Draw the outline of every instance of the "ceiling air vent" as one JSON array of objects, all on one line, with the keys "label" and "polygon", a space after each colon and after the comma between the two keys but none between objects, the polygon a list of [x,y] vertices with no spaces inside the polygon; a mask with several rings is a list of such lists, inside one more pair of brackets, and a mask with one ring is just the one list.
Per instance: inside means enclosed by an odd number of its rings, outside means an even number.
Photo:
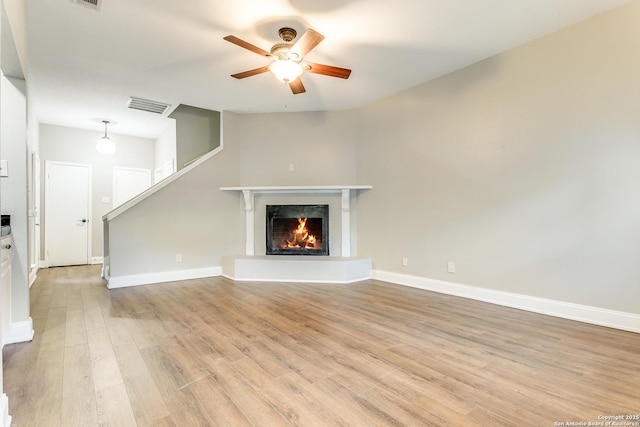
[{"label": "ceiling air vent", "polygon": [[128,108],[154,113],[161,114],[165,113],[170,106],[170,104],[153,101],[135,97],[131,97],[127,104]]},{"label": "ceiling air vent", "polygon": [[71,0],[75,3],[97,11],[99,10],[102,2],[102,0]]}]

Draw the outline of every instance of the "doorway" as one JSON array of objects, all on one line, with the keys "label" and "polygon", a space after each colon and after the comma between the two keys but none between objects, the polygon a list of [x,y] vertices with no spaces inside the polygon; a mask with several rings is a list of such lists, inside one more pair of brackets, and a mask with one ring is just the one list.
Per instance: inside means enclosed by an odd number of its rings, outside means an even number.
[{"label": "doorway", "polygon": [[151,186],[151,170],[146,169],[118,167],[114,167],[114,182],[113,186],[114,190],[113,199],[113,207],[114,209],[143,192]]},{"label": "doorway", "polygon": [[89,263],[91,244],[91,229],[90,225],[91,211],[91,182],[92,170],[90,165],[50,161],[46,161],[45,168],[45,259],[48,266],[84,265]]}]

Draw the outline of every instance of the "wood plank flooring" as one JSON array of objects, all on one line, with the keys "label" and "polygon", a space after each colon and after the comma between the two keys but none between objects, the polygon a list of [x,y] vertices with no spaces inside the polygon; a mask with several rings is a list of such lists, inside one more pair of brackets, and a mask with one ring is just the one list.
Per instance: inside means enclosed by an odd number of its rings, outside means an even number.
[{"label": "wood plank flooring", "polygon": [[4,346],[4,380],[14,426],[539,426],[561,425],[556,423],[597,421],[600,415],[640,414],[640,334],[614,330],[374,281],[345,285],[274,283],[235,283],[222,277],[113,290],[108,291],[99,276],[99,266],[41,269],[30,294],[35,333],[33,342]]}]

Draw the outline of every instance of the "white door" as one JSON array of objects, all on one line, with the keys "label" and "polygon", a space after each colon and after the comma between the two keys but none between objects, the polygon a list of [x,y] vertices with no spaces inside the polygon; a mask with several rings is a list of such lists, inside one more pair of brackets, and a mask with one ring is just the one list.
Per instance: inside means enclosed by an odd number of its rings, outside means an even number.
[{"label": "white door", "polygon": [[31,184],[31,200],[28,202],[31,208],[29,214],[29,227],[31,248],[30,255],[30,284],[32,278],[34,278],[39,266],[40,250],[40,190],[41,186],[40,173],[40,160],[35,151],[32,155]]},{"label": "white door", "polygon": [[45,245],[47,264],[51,266],[81,265],[89,263],[91,234],[89,222],[91,215],[90,205],[91,197],[91,166],[87,165],[46,161],[45,224]]},{"label": "white door", "polygon": [[138,195],[151,186],[151,171],[148,169],[126,168],[122,167],[114,167],[114,185],[113,208],[115,208]]},{"label": "white door", "polygon": [[157,183],[174,173],[175,173],[175,159],[172,159],[162,164],[159,168],[155,169],[154,174],[154,183]]}]

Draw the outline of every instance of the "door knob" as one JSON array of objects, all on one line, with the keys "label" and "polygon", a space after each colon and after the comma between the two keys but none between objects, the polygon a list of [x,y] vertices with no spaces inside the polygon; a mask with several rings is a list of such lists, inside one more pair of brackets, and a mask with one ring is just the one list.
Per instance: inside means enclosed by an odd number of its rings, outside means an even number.
[{"label": "door knob", "polygon": [[82,219],[81,222],[84,223],[88,222],[88,220],[86,219]]}]

